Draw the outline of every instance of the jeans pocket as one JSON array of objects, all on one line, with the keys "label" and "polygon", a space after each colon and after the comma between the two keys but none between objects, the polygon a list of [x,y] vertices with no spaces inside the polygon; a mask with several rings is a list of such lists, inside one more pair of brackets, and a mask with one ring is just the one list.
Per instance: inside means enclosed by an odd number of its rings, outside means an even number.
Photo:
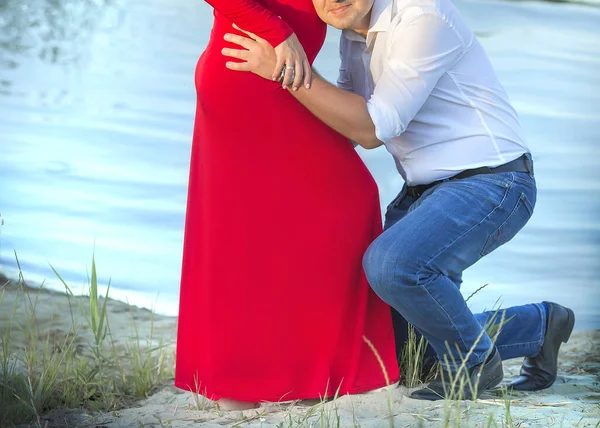
[{"label": "jeans pocket", "polygon": [[535,178],[532,174],[525,172],[515,172],[514,175],[514,180],[520,184],[522,184],[531,188],[536,188],[536,182]]},{"label": "jeans pocket", "polygon": [[504,222],[489,236],[480,254],[484,256],[490,253],[497,248],[509,241],[523,228],[530,218],[533,212],[533,205],[529,200],[525,193],[521,193],[516,205]]}]

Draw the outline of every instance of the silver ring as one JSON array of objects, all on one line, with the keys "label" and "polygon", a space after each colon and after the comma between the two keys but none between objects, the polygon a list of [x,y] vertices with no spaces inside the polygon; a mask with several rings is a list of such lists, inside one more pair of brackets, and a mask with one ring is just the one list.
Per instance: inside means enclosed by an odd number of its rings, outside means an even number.
[{"label": "silver ring", "polygon": [[291,73],[290,80],[293,81],[295,80],[295,67],[289,67],[286,65],[283,66],[278,81],[279,83],[283,83],[283,82],[285,78],[286,70],[291,70]]}]

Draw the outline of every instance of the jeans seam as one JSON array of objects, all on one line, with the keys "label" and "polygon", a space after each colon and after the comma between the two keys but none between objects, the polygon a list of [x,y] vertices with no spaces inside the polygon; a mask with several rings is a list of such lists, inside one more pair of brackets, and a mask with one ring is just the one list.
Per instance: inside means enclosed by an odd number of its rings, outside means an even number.
[{"label": "jeans seam", "polygon": [[466,343],[459,330],[454,323],[452,319],[446,310],[440,302],[428,291],[427,287],[424,286],[420,284],[418,286],[422,288],[432,300],[436,303],[446,316],[447,318],[450,322],[452,326],[458,333],[459,338],[462,342],[464,348],[467,348]]},{"label": "jeans seam", "polygon": [[520,198],[521,201],[526,209],[529,213],[529,220],[533,214],[534,208],[534,206],[527,196],[524,192],[522,192]]},{"label": "jeans seam", "polygon": [[541,343],[542,341],[543,340],[539,339],[538,340],[526,342],[509,344],[505,345],[499,345],[496,347],[505,349],[515,347],[526,346],[533,345],[537,345]]},{"label": "jeans seam", "polygon": [[[507,180],[501,180],[493,177],[494,175],[499,174],[504,174],[502,173],[497,173],[493,174],[482,174],[475,176],[477,180],[479,180],[487,183],[494,184],[498,186],[505,187],[507,183],[508,184],[512,183],[514,180],[514,176],[513,178],[512,173],[507,176],[511,177],[511,178]],[[466,177],[469,178],[471,177]]]},{"label": "jeans seam", "polygon": [[[521,184],[534,188],[536,188],[536,183],[522,178],[518,175],[513,173],[514,177],[514,181],[516,181],[520,183]],[[531,175],[527,174],[533,179],[534,179]]]}]

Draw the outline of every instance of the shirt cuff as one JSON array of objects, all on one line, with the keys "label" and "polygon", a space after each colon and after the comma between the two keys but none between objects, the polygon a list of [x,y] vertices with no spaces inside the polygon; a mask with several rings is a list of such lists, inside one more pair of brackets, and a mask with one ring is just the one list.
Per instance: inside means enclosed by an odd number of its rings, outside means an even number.
[{"label": "shirt cuff", "polygon": [[389,107],[382,99],[373,94],[367,102],[367,109],[375,128],[376,138],[385,143],[391,140],[391,139],[400,135],[405,131],[406,127],[402,122],[398,114],[395,109]]}]

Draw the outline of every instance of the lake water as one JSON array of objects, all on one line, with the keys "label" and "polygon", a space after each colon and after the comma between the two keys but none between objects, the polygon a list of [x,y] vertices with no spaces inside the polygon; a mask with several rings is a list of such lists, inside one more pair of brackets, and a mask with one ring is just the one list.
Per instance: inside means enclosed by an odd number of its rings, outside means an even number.
[{"label": "lake water", "polygon": [[[177,315],[186,191],[195,100],[193,77],[196,62],[207,41],[212,22],[212,9],[199,0],[1,0],[0,5],[0,213],[5,224],[0,229],[0,269],[10,276],[16,274],[15,250],[27,280],[46,281],[47,287],[63,289],[48,265],[54,266],[77,292],[83,290],[94,252],[100,279],[104,286],[111,277],[111,296],[170,315]],[[499,298],[503,306],[552,299],[575,309],[578,330],[600,328],[600,9],[600,2],[583,4],[463,0],[455,2],[483,43],[520,116],[534,155],[539,192],[535,216],[515,239],[465,272],[465,295],[486,283],[491,284],[471,301],[474,311],[492,307]],[[383,207],[403,185],[389,154],[383,149],[359,152],[379,184]],[[338,31],[331,31],[315,66],[327,79],[336,80]]]}]

